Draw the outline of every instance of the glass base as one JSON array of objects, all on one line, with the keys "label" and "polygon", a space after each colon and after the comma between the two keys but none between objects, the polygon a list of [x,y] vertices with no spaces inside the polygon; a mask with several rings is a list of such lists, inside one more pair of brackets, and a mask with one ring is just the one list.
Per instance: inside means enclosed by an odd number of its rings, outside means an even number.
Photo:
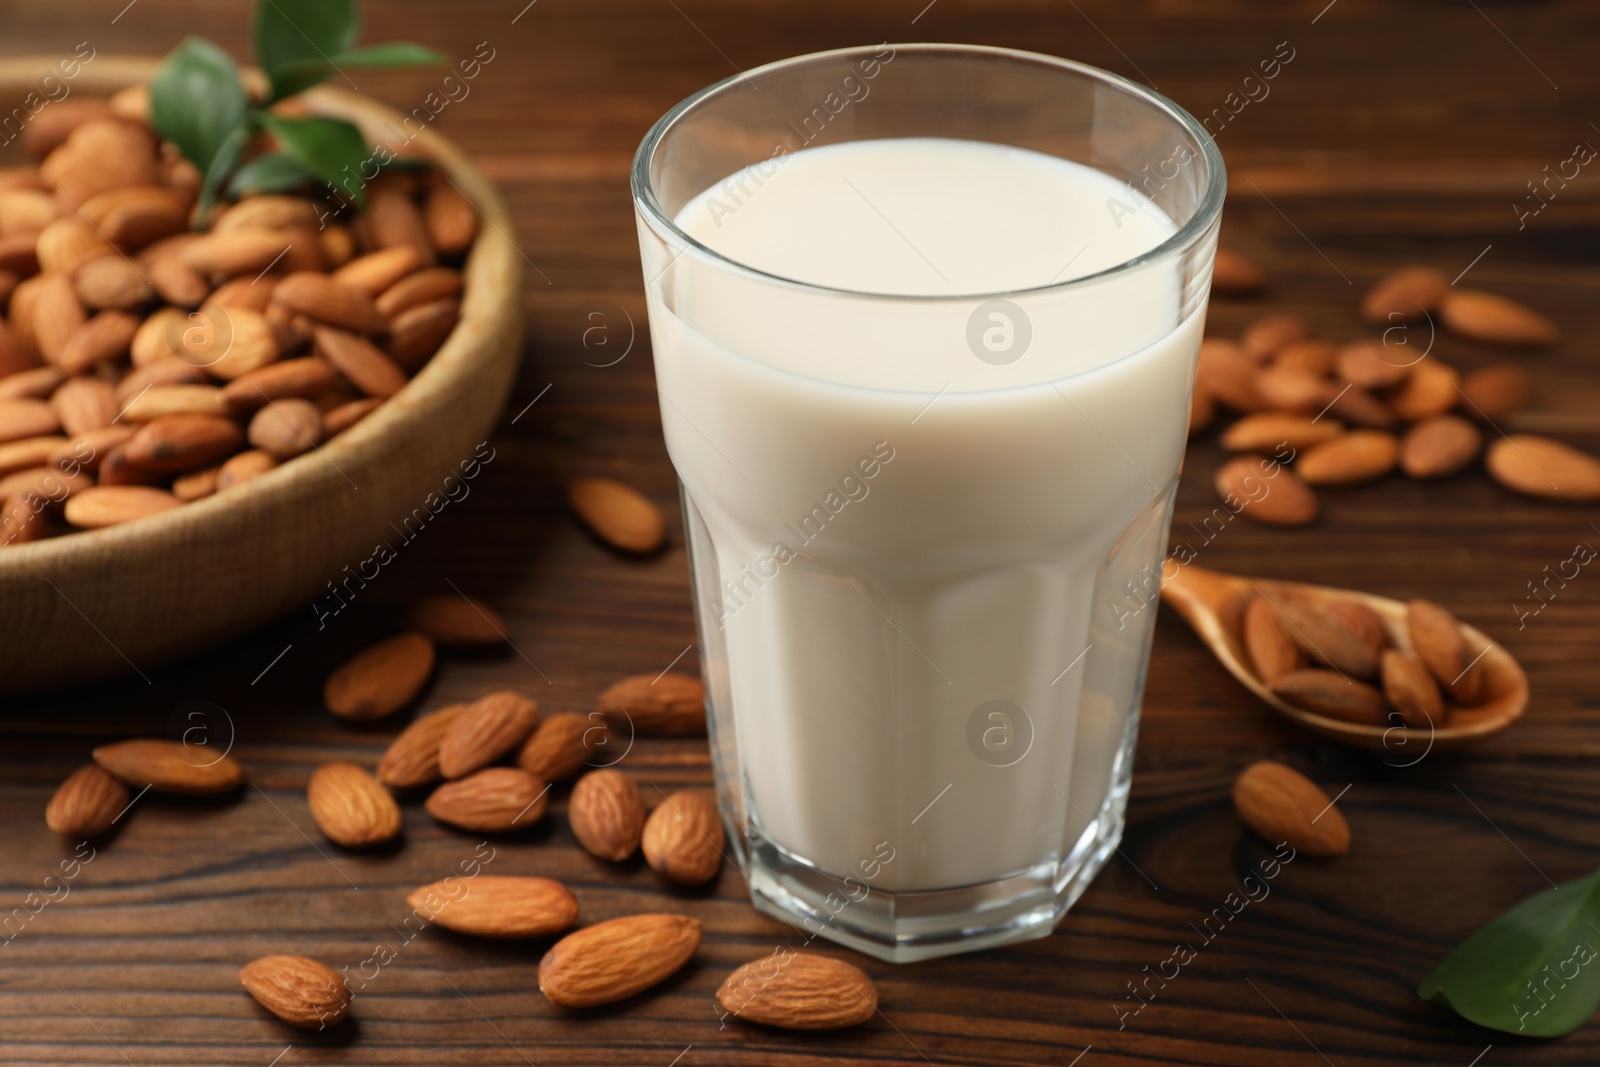
[{"label": "glass base", "polygon": [[873,887],[860,878],[843,879],[823,871],[754,832],[749,837],[746,868],[754,906],[765,914],[794,925],[808,938],[819,936],[889,963],[908,963],[1046,937],[1089,885],[1119,843],[1123,832],[1127,787],[1125,778],[1064,860],[1052,860],[989,882],[938,890],[890,892]]}]

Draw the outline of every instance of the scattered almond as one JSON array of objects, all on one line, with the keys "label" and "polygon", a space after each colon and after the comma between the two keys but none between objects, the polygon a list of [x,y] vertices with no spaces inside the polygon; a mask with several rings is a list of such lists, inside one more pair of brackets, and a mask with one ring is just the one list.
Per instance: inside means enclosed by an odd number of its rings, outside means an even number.
[{"label": "scattered almond", "polygon": [[708,789],[679,790],[667,796],[645,822],[641,842],[645,857],[651,868],[669,880],[687,885],[699,885],[716,876],[722,865],[725,837],[714,794]]},{"label": "scattered almond", "polygon": [[1233,797],[1236,810],[1246,825],[1271,843],[1285,842],[1298,851],[1316,857],[1329,857],[1347,853],[1351,837],[1347,822],[1325,793],[1307,778],[1282,763],[1262,760],[1245,769],[1234,782]]},{"label": "scattered almond", "polygon": [[503,617],[491,607],[479,600],[453,594],[428,597],[416,603],[406,614],[406,625],[411,629],[424,634],[441,646],[460,647],[504,644],[508,628]]},{"label": "scattered almond", "polygon": [[606,478],[579,478],[569,484],[567,494],[569,504],[580,519],[595,535],[613,547],[631,554],[648,554],[660,548],[664,541],[664,521],[660,510],[645,496],[620,482]]},{"label": "scattered almond", "polygon": [[585,1008],[621,1001],[663,981],[684,966],[693,955],[700,942],[701,928],[699,921],[685,916],[662,914],[640,914],[609,920],[580,930],[562,939],[544,956],[538,971],[539,990],[552,1002],[565,1008]]},{"label": "scattered almond", "polygon": [[1586,503],[1600,500],[1600,460],[1552,439],[1529,434],[1513,434],[1494,441],[1489,447],[1486,457],[1486,466],[1491,476],[1506,487],[1528,495],[1567,502]]},{"label": "scattered almond", "polygon": [[1449,282],[1442,273],[1427,267],[1407,267],[1394,272],[1382,279],[1364,296],[1361,307],[1362,316],[1369,321],[1383,325],[1420,320],[1437,310],[1450,287]]},{"label": "scattered almond", "polygon": [[603,723],[573,712],[565,712],[550,717],[539,723],[534,732],[524,743],[517,757],[518,766],[544,781],[554,783],[563,781],[575,774],[584,766],[595,749],[606,742],[607,730]]},{"label": "scattered almond", "polygon": [[309,809],[316,824],[329,839],[346,848],[366,848],[386,843],[399,835],[402,828],[402,817],[398,806],[388,791],[363,768],[348,762],[332,762],[318,767],[310,778],[307,797]]},{"label": "scattered almond", "polygon": [[1380,341],[1364,340],[1347,344],[1337,352],[1337,369],[1340,377],[1346,381],[1363,388],[1381,390],[1397,385],[1407,377],[1415,360],[1408,352],[1393,352]]},{"label": "scattered almond", "polygon": [[324,690],[325,702],[330,711],[342,717],[356,721],[369,721],[385,717],[407,704],[419,693],[432,671],[435,655],[434,642],[420,634],[408,632],[386,640],[364,651],[343,665],[328,678]]},{"label": "scattered almond", "polygon": [[620,863],[633,855],[640,845],[645,818],[644,806],[637,786],[626,774],[611,767],[587,772],[574,786],[569,802],[568,817],[571,828],[580,845],[594,856]]},{"label": "scattered almond", "polygon": [[1482,449],[1482,435],[1474,424],[1456,415],[1441,415],[1417,422],[1408,430],[1401,444],[1400,465],[1407,475],[1420,479],[1444,478],[1459,472],[1474,460]]},{"label": "scattered almond", "polygon": [[418,916],[459,934],[492,938],[537,938],[570,928],[578,918],[578,901],[562,884],[542,877],[479,875],[469,881],[449,878],[421,887],[406,898]]},{"label": "scattered almond", "polygon": [[742,965],[723,982],[715,996],[722,1009],[745,1021],[791,1030],[834,1030],[868,1022],[878,1011],[878,991],[868,976],[858,968],[846,962],[810,952],[781,952]]},{"label": "scattered almond", "polygon": [[214,746],[192,744],[156,739],[137,739],[99,746],[91,754],[98,765],[128,785],[137,788],[151,787],[160,792],[184,795],[206,795],[226,792],[238,788],[244,781],[243,767],[229,755],[216,753]]},{"label": "scattered almond", "polygon": [[391,743],[377,766],[376,776],[379,782],[392,788],[409,788],[430,784],[442,777],[439,767],[439,756],[441,743],[456,719],[469,705],[454,704],[422,716],[403,730]]},{"label": "scattered almond", "polygon": [[523,742],[536,726],[539,714],[538,703],[510,690],[502,690],[487,695],[470,704],[458,715],[443,738],[439,752],[439,769],[446,779],[456,779],[487,766]]},{"label": "scattered almond", "polygon": [[131,802],[131,794],[124,784],[97,764],[92,763],[81,767],[65,780],[48,803],[45,814],[47,827],[53,832],[71,837],[88,838],[106,833]]},{"label": "scattered almond", "polygon": [[352,995],[335,971],[311,958],[285,955],[271,955],[254,960],[240,970],[239,977],[247,992],[264,1007],[285,1022],[297,1027],[320,1030],[336,1025],[347,1016]]},{"label": "scattered almond", "polygon": [[1225,449],[1236,451],[1270,453],[1283,446],[1298,451],[1314,446],[1342,434],[1345,428],[1339,421],[1329,418],[1314,419],[1305,415],[1273,411],[1245,415],[1221,433],[1220,442]]},{"label": "scattered almond", "polygon": [[1240,456],[1223,463],[1215,477],[1216,490],[1228,505],[1252,520],[1272,525],[1287,526],[1305,525],[1315,520],[1318,510],[1316,497],[1312,490],[1291,471],[1274,462],[1250,456]]},{"label": "scattered almond", "polygon": [[1403,383],[1388,396],[1388,405],[1399,418],[1408,421],[1419,420],[1448,412],[1456,406],[1459,396],[1460,375],[1454,369],[1433,358],[1424,358],[1412,366],[1411,373]]},{"label": "scattered almond", "polygon": [[531,826],[543,817],[547,806],[548,786],[523,770],[504,767],[491,767],[459,780],[446,783],[435,790],[426,801],[425,808],[435,819],[468,831],[491,833],[511,832]]},{"label": "scattered almond", "polygon": [[1526,371],[1516,364],[1497,364],[1468,374],[1461,384],[1460,406],[1463,413],[1481,420],[1497,422],[1524,408],[1531,398],[1531,388]]},{"label": "scattered almond", "polygon": [[1229,296],[1254,294],[1266,288],[1268,280],[1265,272],[1246,256],[1230,249],[1220,247],[1216,250],[1213,266],[1211,289],[1212,293]]},{"label": "scattered almond", "polygon": [[706,698],[704,686],[699,680],[683,674],[669,671],[656,675],[641,674],[627,677],[608,687],[597,700],[596,710],[614,730],[627,723],[633,733],[646,736],[697,736],[706,734]]},{"label": "scattered almond", "polygon": [[1514,300],[1479,290],[1450,288],[1446,293],[1440,307],[1441,321],[1450,330],[1472,340],[1519,347],[1549,347],[1559,339],[1559,330],[1549,318]]},{"label": "scattered almond", "polygon": [[1380,477],[1393,469],[1399,457],[1400,445],[1395,436],[1382,430],[1358,429],[1341,435],[1309,448],[1296,462],[1294,470],[1307,484],[1316,486],[1357,484]]},{"label": "scattered almond", "polygon": [[1273,313],[1257,319],[1247,326],[1241,336],[1240,344],[1246,355],[1258,362],[1266,361],[1288,344],[1302,340],[1310,336],[1309,326],[1302,316],[1292,313]]},{"label": "scattered almond", "polygon": [[1238,412],[1260,411],[1266,405],[1257,388],[1258,366],[1236,342],[1208,337],[1201,343],[1197,367],[1197,387],[1203,390],[1207,396]]}]

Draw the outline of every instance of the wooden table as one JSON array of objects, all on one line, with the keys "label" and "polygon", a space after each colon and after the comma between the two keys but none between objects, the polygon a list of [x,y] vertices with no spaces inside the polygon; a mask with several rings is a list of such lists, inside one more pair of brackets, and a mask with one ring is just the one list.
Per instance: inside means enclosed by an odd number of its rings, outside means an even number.
[{"label": "wooden table", "polygon": [[[1600,1029],[1535,1044],[1480,1030],[1418,1000],[1415,984],[1462,936],[1527,894],[1591,871],[1600,855],[1598,578],[1582,575],[1518,629],[1529,582],[1599,536],[1595,511],[1517,500],[1475,471],[1441,486],[1397,480],[1326,495],[1320,524],[1289,533],[1235,522],[1201,552],[1207,566],[1436,599],[1501,640],[1527,665],[1535,698],[1525,722],[1480,749],[1403,768],[1311,739],[1248,698],[1169,612],[1158,625],[1123,848],[1049,940],[903,968],[860,960],[882,989],[882,1016],[847,1034],[798,1035],[718,1023],[711,994],[731,967],[769,951],[789,931],[754,912],[734,871],[703,893],[667,890],[640,861],[610,868],[575,848],[559,798],[545,829],[498,846],[497,871],[544,873],[572,884],[590,919],[662,907],[694,913],[707,929],[696,963],[655,991],[618,1008],[561,1016],[534,989],[540,945],[483,944],[434,930],[407,942],[396,930],[408,889],[441,876],[475,845],[409,805],[404,848],[369,856],[336,851],[311,827],[303,791],[312,766],[333,757],[373,763],[395,728],[352,729],[321,709],[320,684],[330,668],[390,628],[399,604],[453,586],[490,599],[510,616],[514,652],[445,660],[424,706],[518,686],[550,709],[586,709],[602,686],[627,673],[698,667],[673,475],[661,443],[626,167],[647,125],[677,99],[733,71],[787,55],[854,43],[924,38],[1009,45],[1073,56],[1155,85],[1196,113],[1209,113],[1284,41],[1294,60],[1218,133],[1232,178],[1224,239],[1268,265],[1275,283],[1264,300],[1213,305],[1211,329],[1228,336],[1265,309],[1300,309],[1325,337],[1355,337],[1358,294],[1385,269],[1415,259],[1548,310],[1565,331],[1558,350],[1525,357],[1541,395],[1515,424],[1600,448],[1596,351],[1600,177],[1585,171],[1520,230],[1512,204],[1582,141],[1600,145],[1600,16],[1592,9],[1324,1],[1287,5],[926,0],[744,4],[715,0],[369,4],[367,41],[409,36],[463,56],[487,40],[496,58],[436,125],[474,154],[514,204],[528,260],[530,326],[521,383],[493,440],[498,459],[345,610],[319,628],[310,607],[214,652],[89,689],[10,701],[0,724],[0,913],[61,887],[45,880],[71,849],[47,833],[40,813],[53,788],[99,741],[168,732],[202,701],[219,739],[231,729],[252,784],[229,804],[143,799],[120,832],[0,952],[0,1060],[8,1064],[1029,1064],[1591,1064],[1600,1059]],[[1232,814],[1228,787],[1239,768],[1265,755],[1288,760],[1342,796],[1355,844],[1338,862],[1297,861],[1134,1016],[1127,988],[1172,952],[1265,851]],[[197,31],[244,55],[244,6],[145,0],[72,5],[21,0],[0,12],[4,51],[56,54],[86,37],[97,50],[156,52]],[[355,1024],[325,1036],[293,1031],[261,1012],[236,983],[238,965],[266,952],[303,952],[358,973],[382,943],[395,950],[355,1000]],[[578,530],[560,503],[564,479],[603,472],[637,484],[672,514],[673,549],[649,562],[623,562]],[[649,793],[710,777],[703,744],[641,742],[623,763]],[[1175,528],[1209,513],[1220,450],[1209,437],[1192,447]],[[360,88],[409,109],[436,83],[437,72],[359,73]],[[1434,351],[1467,369],[1500,356],[1444,337]]]}]

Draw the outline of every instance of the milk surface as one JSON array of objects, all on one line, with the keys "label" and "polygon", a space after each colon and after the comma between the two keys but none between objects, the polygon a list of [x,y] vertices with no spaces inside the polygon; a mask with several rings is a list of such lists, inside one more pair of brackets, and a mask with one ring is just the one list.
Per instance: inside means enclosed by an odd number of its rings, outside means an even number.
[{"label": "milk surface", "polygon": [[731,268],[693,246],[644,257],[665,438],[687,495],[705,666],[723,765],[736,765],[742,790],[725,799],[759,836],[821,870],[844,877],[891,849],[872,886],[893,891],[962,887],[1069,858],[1104,810],[1120,808],[1155,604],[1149,603],[1182,451],[1204,296],[1182,303],[1183,283],[1171,265],[1108,274],[1061,290],[1040,288],[1097,274],[1156,249],[1175,229],[1156,205],[1105,174],[1051,156],[999,145],[931,138],[837,144],[781,156],[713,185],[679,212],[677,224],[699,243],[772,279]]}]

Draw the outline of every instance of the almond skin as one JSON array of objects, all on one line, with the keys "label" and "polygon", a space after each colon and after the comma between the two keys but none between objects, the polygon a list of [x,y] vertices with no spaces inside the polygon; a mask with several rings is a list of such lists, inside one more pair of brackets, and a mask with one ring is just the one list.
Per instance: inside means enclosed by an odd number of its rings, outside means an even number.
[{"label": "almond skin", "polygon": [[316,352],[362,392],[369,396],[388,398],[403,389],[408,380],[403,370],[384,353],[364,338],[350,332],[318,324],[313,330]]},{"label": "almond skin", "polygon": [[1314,521],[1318,511],[1317,499],[1313,491],[1289,469],[1278,466],[1275,474],[1268,477],[1269,461],[1250,456],[1239,456],[1223,464],[1217,471],[1215,484],[1218,494],[1241,514],[1257,522],[1280,526],[1300,526]]},{"label": "almond skin", "polygon": [[1241,820],[1270,843],[1286,842],[1298,851],[1316,857],[1330,857],[1344,854],[1349,850],[1350,837],[1348,825],[1342,814],[1315,784],[1288,766],[1272,761],[1261,761],[1250,766],[1235,780],[1233,791],[1234,804]]},{"label": "almond skin", "polygon": [[1242,638],[1250,661],[1260,679],[1269,687],[1282,677],[1305,667],[1305,659],[1292,637],[1280,613],[1265,598],[1257,597],[1250,601],[1243,614]]},{"label": "almond skin", "polygon": [[1258,318],[1247,326],[1241,335],[1240,344],[1246,355],[1259,363],[1268,359],[1288,344],[1309,338],[1310,333],[1309,326],[1302,316],[1292,313],[1275,313]]},{"label": "almond skin", "polygon": [[553,934],[571,927],[578,917],[578,902],[571,892],[560,883],[540,877],[480,875],[469,881],[450,878],[421,887],[408,895],[407,900],[417,915],[457,933],[490,938],[534,938]]},{"label": "almond skin", "polygon": [[[239,450],[244,442],[244,432],[232,420],[213,414],[169,414],[156,417],[138,429],[125,447],[129,461],[147,470],[164,473],[184,471],[219,460]],[[194,387],[174,386],[169,388],[177,389]]]},{"label": "almond skin", "polygon": [[585,850],[600,858],[616,862],[627,860],[640,846],[645,818],[644,806],[637,785],[625,773],[609,768],[592,771],[580,778],[574,787],[569,801],[568,820],[574,835]]},{"label": "almond skin", "polygon": [[745,1021],[791,1030],[829,1030],[850,1027],[870,1020],[877,1011],[879,993],[867,974],[847,962],[812,953],[781,951],[771,956],[746,963],[733,972],[717,990],[716,1000],[725,1011]]},{"label": "almond skin", "polygon": [[128,787],[97,764],[87,764],[77,770],[64,781],[48,803],[45,814],[47,825],[52,832],[73,837],[88,838],[106,833],[132,800]]},{"label": "almond skin", "polygon": [[1231,409],[1243,413],[1261,410],[1266,405],[1256,386],[1257,365],[1236,342],[1210,337],[1201,343],[1197,367],[1197,386],[1203,389],[1207,395]]},{"label": "almond skin", "polygon": [[538,703],[510,690],[503,690],[489,694],[470,704],[457,716],[442,740],[439,752],[439,769],[446,779],[457,779],[487,766],[523,742],[537,724],[539,713]]},{"label": "almond skin", "polygon": [[1357,484],[1379,478],[1393,469],[1399,459],[1400,447],[1398,438],[1382,430],[1361,429],[1349,432],[1307,449],[1295,464],[1295,472],[1309,485],[1317,486]]},{"label": "almond skin", "polygon": [[271,401],[257,411],[250,421],[247,434],[250,444],[279,460],[287,460],[315,448],[323,438],[321,413],[309,400],[291,398]]},{"label": "almond skin", "polygon": [[1437,310],[1450,288],[1448,278],[1432,268],[1413,266],[1395,271],[1382,279],[1364,296],[1360,312],[1367,321],[1383,325],[1420,320]]},{"label": "almond skin", "polygon": [[329,677],[324,688],[325,705],[335,714],[353,721],[371,721],[385,717],[407,704],[419,693],[432,671],[435,655],[433,642],[421,634],[407,632],[379,643],[348,661]]},{"label": "almond skin", "polygon": [[398,836],[402,828],[402,818],[398,806],[387,790],[363,768],[349,762],[333,762],[318,767],[311,776],[308,787],[308,806],[316,824],[329,839],[346,848],[366,848],[386,843]]},{"label": "almond skin", "polygon": [[1369,608],[1352,600],[1343,600],[1315,604],[1286,596],[1277,602],[1292,638],[1307,655],[1345,674],[1368,679],[1378,677],[1380,655],[1389,644],[1386,630],[1380,618]]},{"label": "almond skin", "polygon": [[583,767],[597,747],[605,742],[608,732],[602,721],[573,712],[565,712],[550,717],[539,724],[532,735],[525,741],[517,757],[518,766],[544,781],[553,783],[563,781],[575,774]]},{"label": "almond skin", "polygon": [[1549,318],[1516,301],[1480,290],[1450,288],[1446,293],[1440,307],[1441,322],[1451,331],[1473,340],[1518,347],[1547,347],[1559,340],[1559,330]]},{"label": "almond skin", "polygon": [[1444,478],[1459,472],[1472,462],[1482,449],[1482,435],[1474,424],[1457,415],[1439,415],[1416,423],[1409,429],[1401,443],[1400,466],[1409,477],[1420,479]]},{"label": "almond skin", "polygon": [[1416,363],[1407,379],[1387,397],[1388,405],[1399,418],[1406,421],[1414,421],[1445,413],[1454,408],[1458,402],[1460,377],[1457,371],[1441,362],[1435,357],[1428,357]]},{"label": "almond skin", "polygon": [[1530,434],[1513,434],[1492,442],[1486,456],[1486,466],[1491,476],[1503,486],[1528,495],[1572,503],[1589,503],[1600,499],[1600,460],[1552,439]]},{"label": "almond skin", "polygon": [[1324,417],[1316,420],[1306,415],[1279,412],[1258,412],[1243,417],[1224,430],[1220,437],[1220,443],[1229,451],[1260,452],[1270,453],[1283,444],[1298,451],[1311,447],[1338,436],[1345,431],[1343,425],[1335,419]]},{"label": "almond skin", "polygon": [[721,869],[724,833],[713,792],[705,789],[690,789],[672,793],[652,812],[644,826],[641,843],[647,862],[659,874],[672,881],[687,885],[699,885],[715,877]]},{"label": "almond skin", "polygon": [[178,507],[182,502],[169,491],[149,486],[131,485],[96,485],[88,487],[68,500],[64,508],[64,517],[69,524],[86,529],[100,528],[138,519]]},{"label": "almond skin", "polygon": [[1295,706],[1325,717],[1361,725],[1383,725],[1385,706],[1383,694],[1372,686],[1329,670],[1309,669],[1294,672],[1280,678],[1270,689],[1279,698]]},{"label": "almond skin", "polygon": [[351,998],[348,988],[334,971],[318,961],[305,957],[275,955],[256,959],[240,970],[239,977],[247,992],[264,1007],[285,1022],[298,1027],[318,1030],[337,1025],[348,1014]]},{"label": "almond skin", "polygon": [[381,783],[392,788],[410,788],[430,784],[442,777],[439,767],[439,754],[441,742],[455,720],[469,705],[454,704],[422,716],[404,729],[392,742],[377,766],[376,777]]},{"label": "almond skin", "polygon": [[502,616],[482,601],[452,594],[428,597],[413,605],[405,615],[408,627],[433,639],[438,645],[448,647],[465,647],[503,644],[506,640],[507,626]]},{"label": "almond skin", "polygon": [[1445,706],[1438,684],[1420,658],[1390,649],[1384,652],[1381,668],[1383,692],[1390,705],[1399,713],[1402,723],[1409,728],[1423,729],[1444,724]]},{"label": "almond skin", "polygon": [[1407,352],[1391,352],[1382,342],[1370,340],[1349,343],[1338,351],[1337,370],[1343,380],[1364,388],[1381,390],[1397,385],[1408,376],[1414,359]]},{"label": "almond skin", "polygon": [[1496,422],[1509,416],[1527,406],[1531,398],[1532,391],[1527,372],[1520,366],[1510,363],[1493,365],[1468,374],[1462,382],[1459,406],[1463,413],[1480,420]]},{"label": "almond skin", "polygon": [[548,800],[548,786],[523,770],[492,766],[460,780],[441,785],[426,801],[425,808],[435,819],[468,831],[498,833],[523,829],[537,822],[544,815]]},{"label": "almond skin", "polygon": [[1256,379],[1256,389],[1266,405],[1275,410],[1309,415],[1321,412],[1339,395],[1339,387],[1329,380],[1297,368],[1273,364],[1259,370]]},{"label": "almond skin", "polygon": [[1339,353],[1339,346],[1329,341],[1308,338],[1286,344],[1272,355],[1273,366],[1293,369],[1320,377],[1325,377],[1332,373]]},{"label": "almond skin", "polygon": [[1393,426],[1397,421],[1394,411],[1385,403],[1366,390],[1356,386],[1351,386],[1341,391],[1329,404],[1329,413],[1351,424],[1378,429],[1385,429]]},{"label": "almond skin", "polygon": [[1267,287],[1268,279],[1264,271],[1246,256],[1230,249],[1220,247],[1216,250],[1213,266],[1211,289],[1213,293],[1224,295],[1250,295],[1261,291]]},{"label": "almond skin", "polygon": [[331,326],[357,333],[371,334],[385,332],[389,321],[376,307],[371,297],[359,290],[341,283],[334,277],[317,272],[296,272],[282,279],[273,290],[272,303]]},{"label": "almond skin", "polygon": [[137,739],[99,746],[92,753],[95,763],[134,789],[149,786],[158,791],[182,795],[206,795],[222,793],[238,788],[244,781],[243,769],[237,761],[225,754],[218,756],[212,746],[194,745],[159,739]]},{"label": "almond skin", "polygon": [[1433,602],[1417,599],[1408,603],[1408,629],[1413,649],[1435,678],[1457,703],[1470,708],[1482,700],[1483,670],[1474,664],[1481,652],[1469,646],[1457,620],[1448,610]]},{"label": "almond skin", "polygon": [[680,673],[668,672],[658,676],[641,674],[627,677],[608,687],[597,700],[596,710],[614,730],[628,723],[636,734],[647,736],[703,736],[707,730],[704,686],[699,680]]},{"label": "almond skin", "polygon": [[681,915],[643,914],[614,919],[585,928],[563,938],[542,958],[538,973],[539,988],[551,1002],[566,1008],[583,1008],[618,1002],[662,982],[687,963],[699,945],[702,930],[699,921]]},{"label": "almond skin", "polygon": [[586,527],[608,545],[626,553],[644,555],[658,550],[664,542],[665,528],[661,512],[648,498],[623,483],[607,478],[579,478],[568,485],[567,494],[569,505]]}]

